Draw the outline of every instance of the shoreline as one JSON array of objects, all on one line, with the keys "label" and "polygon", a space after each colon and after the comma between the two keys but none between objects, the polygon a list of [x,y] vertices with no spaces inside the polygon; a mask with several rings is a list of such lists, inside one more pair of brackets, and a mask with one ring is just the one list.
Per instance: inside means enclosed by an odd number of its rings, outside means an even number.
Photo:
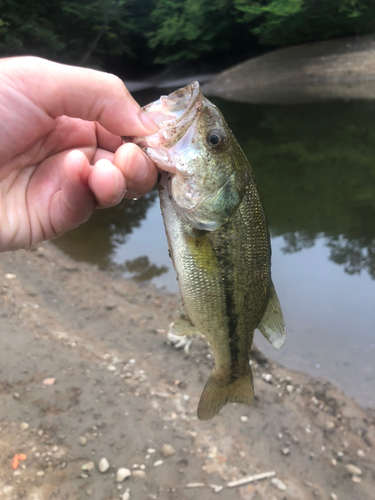
[{"label": "shoreline", "polygon": [[203,85],[203,92],[209,96],[215,96],[230,100],[241,102],[273,104],[289,104],[339,99],[375,99],[375,35],[364,35],[305,44],[278,49],[235,66],[221,73],[209,83]]},{"label": "shoreline", "polygon": [[[100,500],[119,498],[128,487],[133,498],[196,499],[197,488],[185,488],[189,483],[199,483],[198,494],[205,491],[205,499],[226,498],[227,482],[273,470],[281,483],[272,482],[272,478],[231,489],[231,498],[254,500],[265,498],[287,499],[333,498],[371,500],[373,493],[375,466],[375,410],[363,408],[329,382],[284,367],[268,359],[257,349],[253,348],[252,357],[256,399],[253,406],[227,405],[213,421],[201,422],[196,419],[196,406],[213,363],[211,352],[204,338],[194,338],[189,356],[166,345],[166,330],[179,304],[178,294],[157,290],[154,286],[140,285],[83,263],[77,263],[50,244],[46,243],[32,251],[8,252],[0,255],[2,313],[0,323],[2,334],[0,383],[3,390],[0,411],[0,440],[2,447],[0,486],[4,498],[47,499],[52,497],[75,499],[91,496]],[[133,475],[123,483],[116,483],[112,475],[120,467],[143,470],[144,474]],[[15,473],[10,464],[15,453],[25,453],[28,457]],[[98,461],[104,457],[108,459],[111,467],[107,473],[98,472]],[[164,456],[162,449],[166,443],[174,448],[174,455]]]}]

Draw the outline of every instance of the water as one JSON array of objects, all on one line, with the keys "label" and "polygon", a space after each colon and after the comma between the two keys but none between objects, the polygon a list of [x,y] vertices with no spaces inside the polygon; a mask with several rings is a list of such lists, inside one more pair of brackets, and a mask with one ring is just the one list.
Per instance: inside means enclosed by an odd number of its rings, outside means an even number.
[{"label": "water", "polygon": [[[364,405],[375,406],[375,102],[335,102],[280,106],[241,104],[215,99],[252,164],[264,202],[270,226],[273,252],[272,265],[273,278],[283,308],[288,330],[287,345],[277,352],[257,333],[256,342],[266,354],[289,367],[326,377]],[[150,280],[158,286],[177,292],[177,284],[168,254],[163,225],[158,205],[157,192],[153,191],[141,200],[125,202],[112,210],[99,210],[89,222],[56,241],[57,245],[74,258],[94,263],[103,269],[117,268],[127,276],[141,281]],[[147,89],[136,96],[142,105],[160,96]]]}]

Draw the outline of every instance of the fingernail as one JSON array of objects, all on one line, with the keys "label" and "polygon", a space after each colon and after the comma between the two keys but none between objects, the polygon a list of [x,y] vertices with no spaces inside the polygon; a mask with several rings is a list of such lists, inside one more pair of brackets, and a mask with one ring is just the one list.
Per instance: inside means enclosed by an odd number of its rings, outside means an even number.
[{"label": "fingernail", "polygon": [[159,129],[158,125],[154,122],[146,112],[142,110],[140,114],[140,119],[143,125],[149,130],[150,134],[157,132]]}]

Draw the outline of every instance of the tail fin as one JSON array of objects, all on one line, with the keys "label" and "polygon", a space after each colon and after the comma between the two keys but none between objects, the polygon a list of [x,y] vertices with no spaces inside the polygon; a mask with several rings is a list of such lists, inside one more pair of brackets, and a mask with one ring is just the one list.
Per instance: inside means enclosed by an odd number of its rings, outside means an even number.
[{"label": "tail fin", "polygon": [[250,365],[249,367],[249,372],[234,382],[230,384],[223,385],[223,382],[216,377],[214,373],[211,373],[208,379],[200,399],[197,411],[198,420],[207,420],[211,419],[229,402],[244,404],[249,406],[252,404],[254,397],[253,380]]}]

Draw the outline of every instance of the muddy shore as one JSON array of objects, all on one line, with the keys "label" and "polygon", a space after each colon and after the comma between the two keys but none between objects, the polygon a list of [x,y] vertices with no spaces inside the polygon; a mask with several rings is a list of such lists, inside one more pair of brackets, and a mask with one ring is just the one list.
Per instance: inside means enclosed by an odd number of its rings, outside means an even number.
[{"label": "muddy shore", "polygon": [[[0,382],[1,392],[0,421],[0,499],[44,500],[85,499],[110,500],[126,498],[145,500],[151,499],[186,500],[190,499],[297,500],[313,499],[368,500],[373,498],[375,479],[375,412],[361,407],[328,382],[283,367],[267,359],[255,348],[252,357],[256,396],[254,407],[228,405],[213,421],[201,422],[196,419],[196,408],[201,391],[213,364],[211,352],[204,338],[194,338],[189,356],[166,344],[166,330],[179,304],[179,296],[124,280],[121,276],[103,272],[88,264],[76,263],[49,243],[33,251],[0,254],[1,314]],[[275,472],[273,477],[230,488],[227,482],[266,472]],[[116,482],[116,472],[121,466],[133,472],[124,482]],[[17,453],[28,456],[13,470],[12,461]],[[109,470],[99,472],[98,465],[102,457],[109,461]]]},{"label": "muddy shore", "polygon": [[248,60],[221,73],[202,88],[205,94],[239,102],[278,104],[285,104],[337,99],[375,99],[375,34],[358,37],[350,37],[300,45],[274,50],[262,56]]}]

